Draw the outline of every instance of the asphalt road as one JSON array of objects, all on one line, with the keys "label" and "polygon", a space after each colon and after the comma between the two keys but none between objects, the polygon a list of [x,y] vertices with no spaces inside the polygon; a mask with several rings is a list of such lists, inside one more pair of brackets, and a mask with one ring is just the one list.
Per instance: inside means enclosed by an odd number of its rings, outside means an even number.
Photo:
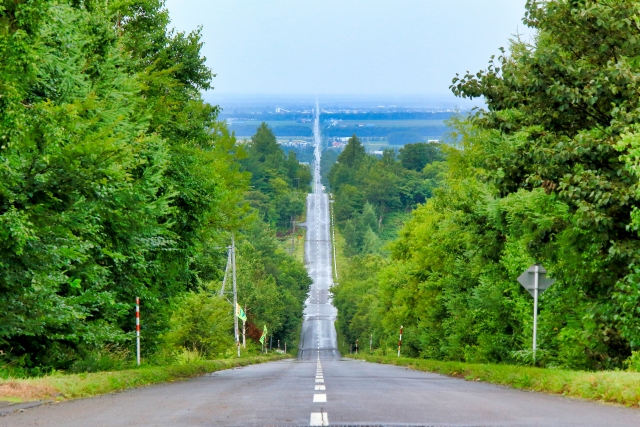
[{"label": "asphalt road", "polygon": [[297,359],[252,366],[214,373],[191,380],[147,387],[99,397],[40,406],[0,417],[0,426],[80,427],[147,426],[372,425],[483,426],[535,427],[588,426],[599,427],[640,426],[640,410],[632,409],[531,392],[525,392],[478,382],[471,382],[397,367],[342,359],[336,349],[336,336],[333,322],[337,313],[330,300],[332,250],[329,237],[328,199],[324,193],[316,170],[314,192],[308,198],[307,266],[314,281],[307,301],[300,353]]},{"label": "asphalt road", "polygon": [[315,158],[313,165],[313,192],[307,196],[307,217],[306,221],[307,233],[305,245],[305,260],[309,274],[313,281],[305,307],[300,346],[299,357],[303,360],[315,360],[319,357],[323,360],[337,360],[340,356],[337,347],[337,339],[334,324],[337,315],[337,311],[331,301],[330,289],[333,284],[332,271],[333,256],[331,238],[331,226],[328,195],[323,190],[320,173],[320,150],[321,142],[319,130],[319,121],[317,117],[314,123],[314,132],[316,141]]}]

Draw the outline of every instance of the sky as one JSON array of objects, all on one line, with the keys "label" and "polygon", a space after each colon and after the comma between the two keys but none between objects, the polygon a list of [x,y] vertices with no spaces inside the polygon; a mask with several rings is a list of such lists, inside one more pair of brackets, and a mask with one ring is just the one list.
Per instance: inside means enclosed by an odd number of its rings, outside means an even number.
[{"label": "sky", "polygon": [[238,95],[250,96],[269,95],[289,96],[306,95],[402,96],[417,97],[452,97],[448,88],[455,74],[485,69],[491,55],[498,55],[500,47],[507,47],[510,39],[519,33],[528,39],[534,33],[522,23],[525,0],[166,0],[173,26],[180,31],[190,31],[201,25],[207,64],[217,76],[213,83],[217,96]]}]

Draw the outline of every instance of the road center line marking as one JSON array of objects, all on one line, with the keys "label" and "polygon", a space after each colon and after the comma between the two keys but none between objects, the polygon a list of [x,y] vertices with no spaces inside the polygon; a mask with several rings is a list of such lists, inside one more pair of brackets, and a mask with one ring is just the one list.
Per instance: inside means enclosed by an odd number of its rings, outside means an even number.
[{"label": "road center line marking", "polygon": [[310,426],[327,426],[329,425],[328,420],[328,416],[326,412],[319,412],[317,413],[311,413],[310,420]]},{"label": "road center line marking", "polygon": [[324,385],[315,385],[315,390],[318,391],[324,391],[326,390],[326,386]]},{"label": "road center line marking", "polygon": [[327,401],[326,394],[314,394],[313,402],[316,403],[326,403]]},{"label": "road center line marking", "polygon": [[315,381],[317,383],[324,383],[324,381],[325,380],[321,379],[316,378]]}]

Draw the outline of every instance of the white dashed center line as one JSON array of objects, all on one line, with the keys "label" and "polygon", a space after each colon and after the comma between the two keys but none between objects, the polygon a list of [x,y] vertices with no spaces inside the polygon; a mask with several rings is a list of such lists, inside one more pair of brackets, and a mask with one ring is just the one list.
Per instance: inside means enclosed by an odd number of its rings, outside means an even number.
[{"label": "white dashed center line", "polygon": [[326,403],[327,401],[326,394],[314,394],[313,402],[316,403]]},{"label": "white dashed center line", "polygon": [[310,426],[327,426],[329,425],[328,421],[328,417],[326,412],[319,412],[317,413],[311,413],[310,422]]}]

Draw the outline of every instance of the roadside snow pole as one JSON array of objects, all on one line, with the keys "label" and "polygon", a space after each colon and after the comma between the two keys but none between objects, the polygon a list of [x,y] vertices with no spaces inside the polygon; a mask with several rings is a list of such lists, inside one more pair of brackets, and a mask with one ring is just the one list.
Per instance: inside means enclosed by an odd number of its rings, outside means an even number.
[{"label": "roadside snow pole", "polygon": [[401,351],[402,340],[403,330],[403,326],[400,327],[400,332],[398,344],[398,357],[400,357]]},{"label": "roadside snow pole", "polygon": [[357,339],[355,345],[355,354],[358,354],[358,348],[359,344]]},{"label": "roadside snow pole", "polygon": [[136,297],[136,362],[139,367],[140,364],[140,324],[139,297]]}]

